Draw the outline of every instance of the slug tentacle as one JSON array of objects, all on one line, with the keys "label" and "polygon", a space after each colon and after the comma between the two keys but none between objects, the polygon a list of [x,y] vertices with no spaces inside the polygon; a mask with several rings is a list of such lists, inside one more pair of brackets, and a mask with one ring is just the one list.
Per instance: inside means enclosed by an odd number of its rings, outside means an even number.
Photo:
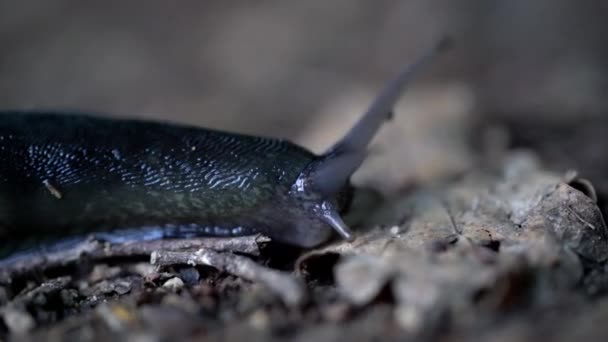
[{"label": "slug tentacle", "polygon": [[322,217],[323,221],[333,228],[340,236],[346,240],[350,241],[354,239],[354,235],[343,221],[338,212],[336,208],[328,202],[323,202],[321,206],[322,213]]},{"label": "slug tentacle", "polygon": [[[339,204],[339,198],[349,197],[345,190],[350,188],[349,179],[361,164],[367,155],[367,147],[384,121],[392,117],[394,106],[415,73],[431,60],[437,53],[446,47],[448,41],[444,39],[421,57],[413,64],[405,68],[391,81],[385,86],[359,121],[352,127],[348,133],[325,153],[317,158],[308,166],[297,180],[292,188],[292,195],[297,198],[304,211],[311,211],[314,217],[323,224],[331,227],[336,232],[345,239],[352,240],[353,234],[342,220],[338,211],[346,206]],[[310,236],[310,229],[302,228],[296,228],[292,234],[301,242],[306,241],[310,246],[321,242],[312,240]],[[316,234],[320,241],[324,237],[320,234]]]},{"label": "slug tentacle", "polygon": [[448,46],[448,39],[444,38],[415,62],[405,68],[393,79],[387,83],[362,117],[350,130],[346,135],[322,155],[321,159],[326,161],[317,164],[312,174],[315,190],[328,196],[336,193],[343,187],[350,177],[358,168],[364,160],[367,147],[381,126],[383,122],[391,118],[393,113],[393,108],[415,74],[434,57]]}]

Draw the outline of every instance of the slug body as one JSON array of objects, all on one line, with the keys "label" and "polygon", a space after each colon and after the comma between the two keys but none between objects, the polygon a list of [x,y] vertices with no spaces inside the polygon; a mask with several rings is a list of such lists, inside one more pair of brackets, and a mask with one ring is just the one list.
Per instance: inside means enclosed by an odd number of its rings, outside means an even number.
[{"label": "slug body", "polygon": [[346,136],[324,154],[318,156],[301,147],[283,140],[229,133],[175,124],[103,118],[77,114],[38,112],[34,113],[0,112],[0,241],[0,257],[28,256],[23,249],[29,240],[32,250],[38,252],[64,248],[72,242],[91,237],[113,243],[176,237],[210,236],[221,237],[247,235],[260,233],[282,242],[303,247],[312,247],[327,241],[334,230],[349,240],[352,236],[339,214],[348,208],[350,189],[349,178],[363,161],[368,144],[383,121],[387,118],[414,70],[438,50],[434,49],[412,67],[405,70],[383,90],[368,111]]},{"label": "slug body", "polygon": [[[198,235],[229,236],[263,233],[289,243],[311,245],[328,237],[327,229],[313,220],[304,219],[309,208],[291,188],[302,172],[316,157],[309,152],[288,142],[272,139],[233,134],[197,128],[160,123],[128,120],[116,120],[69,114],[4,112],[0,114],[0,226],[5,235],[3,241],[31,236],[74,235],[96,232],[99,238],[118,241],[131,235],[138,239],[161,237],[182,237]],[[309,225],[307,233],[300,236],[280,233],[277,227],[286,227],[285,216],[300,217],[295,222]],[[294,229],[303,233],[305,229]]]}]

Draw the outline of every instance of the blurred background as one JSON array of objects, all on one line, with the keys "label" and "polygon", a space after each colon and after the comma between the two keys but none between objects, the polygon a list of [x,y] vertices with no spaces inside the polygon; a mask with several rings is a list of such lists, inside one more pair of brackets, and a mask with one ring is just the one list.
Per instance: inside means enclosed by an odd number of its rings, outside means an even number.
[{"label": "blurred background", "polygon": [[167,120],[244,133],[286,138],[319,152],[340,137],[363,112],[384,82],[446,34],[453,36],[455,48],[419,74],[399,104],[393,122],[385,126],[373,146],[370,158],[354,180],[388,193],[464,171],[475,163],[481,153],[492,155],[505,146],[532,146],[558,171],[578,167],[602,184],[608,164],[603,147],[608,140],[605,112],[608,105],[606,23],[607,1],[527,0],[400,0],[214,1],[184,0],[177,2],[155,0],[123,1],[30,0],[20,1],[0,0],[0,108],[76,110],[111,115]]}]

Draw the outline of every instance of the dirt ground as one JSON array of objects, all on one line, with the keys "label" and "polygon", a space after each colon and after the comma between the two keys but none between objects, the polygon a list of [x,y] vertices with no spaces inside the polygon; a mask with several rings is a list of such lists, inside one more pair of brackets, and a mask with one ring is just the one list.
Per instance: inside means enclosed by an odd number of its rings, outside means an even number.
[{"label": "dirt ground", "polygon": [[453,37],[455,47],[416,79],[373,144],[370,156],[353,180],[359,188],[348,221],[358,231],[355,242],[336,241],[312,250],[298,250],[259,237],[218,243],[199,242],[170,251],[162,245],[142,246],[138,256],[124,257],[106,252],[3,279],[0,288],[0,340],[244,340],[486,340],[491,341],[605,339],[608,333],[603,323],[608,319],[607,279],[608,233],[604,218],[608,210],[608,162],[604,149],[608,129],[604,32],[606,6],[602,2],[536,1],[487,2],[483,1],[331,1],[231,3],[216,1],[184,1],[177,5],[161,1],[106,1],[95,4],[66,1],[0,1],[0,109],[71,109],[110,115],[176,121],[233,131],[286,138],[319,152],[336,140],[361,114],[382,83],[445,33]]}]

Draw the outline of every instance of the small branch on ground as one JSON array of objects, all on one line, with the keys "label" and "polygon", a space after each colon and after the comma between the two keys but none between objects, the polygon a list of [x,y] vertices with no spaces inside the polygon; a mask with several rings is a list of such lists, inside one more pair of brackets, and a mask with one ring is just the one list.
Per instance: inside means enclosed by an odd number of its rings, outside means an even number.
[{"label": "small branch on ground", "polygon": [[0,266],[0,283],[10,283],[15,276],[37,270],[41,270],[68,265],[77,261],[84,257],[94,260],[116,257],[125,257],[148,256],[154,251],[158,250],[173,251],[194,250],[202,248],[207,248],[219,251],[230,251],[253,255],[260,255],[259,244],[270,240],[266,237],[258,236],[245,236],[243,237],[221,238],[212,238],[206,237],[182,239],[173,239],[146,241],[123,244],[109,244],[92,239],[86,240],[71,248],[51,253],[32,254],[17,259],[7,266]]}]

